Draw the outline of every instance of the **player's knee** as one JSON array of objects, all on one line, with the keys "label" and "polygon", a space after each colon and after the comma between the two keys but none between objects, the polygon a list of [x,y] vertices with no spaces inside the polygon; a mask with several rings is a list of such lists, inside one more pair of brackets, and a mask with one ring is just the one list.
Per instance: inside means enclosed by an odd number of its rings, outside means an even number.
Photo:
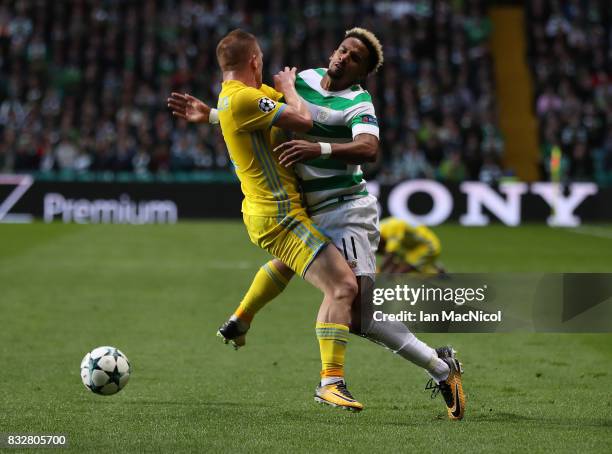
[{"label": "player's knee", "polygon": [[348,305],[352,305],[353,300],[354,300],[358,293],[358,287],[357,282],[354,276],[350,275],[336,282],[334,286],[332,291],[334,300],[342,302]]},{"label": "player's knee", "polygon": [[288,280],[290,280],[294,275],[295,274],[293,270],[288,266],[278,259],[275,258],[271,260],[272,264],[280,274]]}]

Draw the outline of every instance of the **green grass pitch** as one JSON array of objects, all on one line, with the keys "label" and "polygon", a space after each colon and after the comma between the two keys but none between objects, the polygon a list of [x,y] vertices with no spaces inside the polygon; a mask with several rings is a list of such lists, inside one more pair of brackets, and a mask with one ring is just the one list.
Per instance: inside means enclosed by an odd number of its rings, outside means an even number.
[{"label": "green grass pitch", "polygon": [[[609,451],[612,440],[612,335],[497,334],[423,335],[424,340],[434,346],[450,343],[458,349],[465,369],[464,381],[469,403],[465,421],[447,421],[441,398],[432,401],[423,389],[426,379],[424,372],[366,340],[351,338],[346,366],[350,389],[367,407],[358,415],[316,405],[311,397],[318,378],[319,356],[313,325],[320,295],[297,278],[278,299],[260,313],[248,338],[247,347],[236,353],[214,336],[217,328],[233,310],[257,269],[268,257],[249,242],[240,222],[203,222],[164,226],[0,225],[0,433],[67,433],[72,452],[112,450],[183,452],[374,452]],[[443,243],[443,262],[450,271],[612,271],[612,227],[594,226],[571,230],[551,229],[543,226],[468,228],[451,225],[435,228]],[[88,350],[99,345],[113,345],[125,351],[135,369],[129,385],[119,394],[109,397],[94,395],[81,385],[79,362]]]}]

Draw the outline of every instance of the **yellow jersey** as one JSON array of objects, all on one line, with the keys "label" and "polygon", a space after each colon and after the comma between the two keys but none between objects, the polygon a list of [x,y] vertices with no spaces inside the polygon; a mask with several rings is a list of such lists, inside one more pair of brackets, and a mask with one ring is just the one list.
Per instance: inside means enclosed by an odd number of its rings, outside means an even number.
[{"label": "yellow jersey", "polygon": [[242,204],[242,212],[249,215],[276,217],[280,223],[292,210],[303,207],[297,180],[292,170],[279,165],[277,155],[272,152],[273,148],[284,140],[285,134],[281,129],[274,127],[274,123],[286,105],[279,101],[283,94],[264,84],[259,90],[236,80],[223,81],[217,107],[222,132],[231,159],[241,184],[241,188],[245,197]]},{"label": "yellow jersey", "polygon": [[439,253],[440,247],[440,242],[436,235],[429,229],[425,226],[421,226],[415,227],[404,221],[396,218],[391,217],[381,220],[380,226],[380,233],[381,237],[385,242],[385,253],[392,253],[398,255],[404,255],[410,251],[420,246],[425,246],[433,252]]}]

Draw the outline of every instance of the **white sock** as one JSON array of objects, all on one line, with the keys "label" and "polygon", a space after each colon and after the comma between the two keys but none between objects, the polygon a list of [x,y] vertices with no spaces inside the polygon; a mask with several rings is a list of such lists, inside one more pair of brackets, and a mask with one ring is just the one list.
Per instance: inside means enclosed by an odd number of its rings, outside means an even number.
[{"label": "white sock", "polygon": [[372,321],[365,334],[367,338],[386,347],[395,353],[417,365],[427,370],[436,382],[444,380],[448,377],[449,369],[448,365],[443,361],[439,359],[435,350],[420,340],[401,322],[391,322],[387,321],[383,322],[372,320]]},{"label": "white sock", "polygon": [[321,380],[321,386],[324,386],[332,384],[338,382],[344,382],[344,381],[343,377],[322,377]]},{"label": "white sock", "polygon": [[448,378],[450,371],[449,366],[436,355],[431,360],[429,365],[426,368],[429,374],[434,380],[436,383],[440,383]]}]

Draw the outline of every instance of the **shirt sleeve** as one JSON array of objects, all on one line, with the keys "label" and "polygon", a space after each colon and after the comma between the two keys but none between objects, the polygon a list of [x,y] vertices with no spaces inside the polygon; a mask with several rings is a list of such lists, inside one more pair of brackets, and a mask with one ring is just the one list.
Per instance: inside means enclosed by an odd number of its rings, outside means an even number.
[{"label": "shirt sleeve", "polygon": [[261,84],[260,91],[264,92],[264,95],[270,98],[274,101],[280,101],[283,97],[284,95],[280,92],[279,92],[275,89],[265,84]]},{"label": "shirt sleeve", "polygon": [[345,112],[345,122],[351,129],[353,138],[360,134],[369,134],[373,135],[377,138],[379,138],[379,127],[373,104],[369,101],[356,104],[353,108],[349,109]]},{"label": "shirt sleeve", "polygon": [[286,105],[267,96],[263,91],[253,88],[245,88],[234,95],[232,102],[232,114],[235,122],[238,129],[247,132],[266,129],[274,125],[279,116]]}]

